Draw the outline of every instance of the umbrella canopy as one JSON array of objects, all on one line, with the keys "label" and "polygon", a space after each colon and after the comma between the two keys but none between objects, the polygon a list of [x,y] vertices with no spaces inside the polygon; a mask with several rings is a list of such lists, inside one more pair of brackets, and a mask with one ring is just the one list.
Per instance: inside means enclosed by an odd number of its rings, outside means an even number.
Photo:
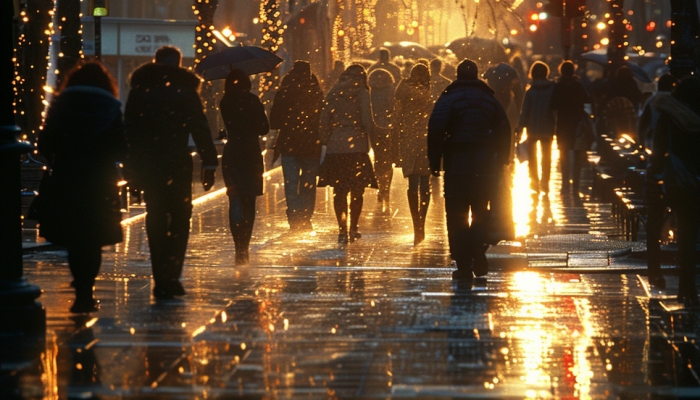
[{"label": "umbrella canopy", "polygon": [[447,44],[447,48],[451,50],[460,60],[466,58],[474,60],[484,60],[493,64],[504,63],[508,63],[508,57],[505,48],[494,38],[472,37],[464,37],[455,40]]},{"label": "umbrella canopy", "polygon": [[[401,42],[385,42],[380,46],[386,48],[390,51],[392,57],[401,56],[408,59],[416,59],[423,58],[432,59],[436,57],[432,52],[422,45],[414,42],[403,41]],[[367,55],[366,57],[372,59],[377,59],[379,56],[379,52],[380,48],[373,48]]]},{"label": "umbrella canopy", "polygon": [[236,69],[242,69],[246,74],[251,75],[263,72],[269,72],[275,69],[283,60],[272,52],[256,46],[242,46],[229,47],[206,56],[195,68],[195,72],[199,73],[205,80],[225,79],[231,70]]},{"label": "umbrella canopy", "polygon": [[[581,54],[581,59],[605,66],[608,62],[607,50],[602,49],[588,52]],[[646,72],[643,68],[636,64],[628,61],[624,61],[624,65],[630,68],[635,78],[643,82],[648,83],[652,82]]]}]

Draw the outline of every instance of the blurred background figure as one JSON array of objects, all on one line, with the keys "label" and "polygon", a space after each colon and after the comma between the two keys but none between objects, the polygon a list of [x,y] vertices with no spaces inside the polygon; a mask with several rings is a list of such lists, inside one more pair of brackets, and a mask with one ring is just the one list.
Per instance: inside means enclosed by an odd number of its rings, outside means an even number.
[{"label": "blurred background figure", "polygon": [[244,71],[235,69],[230,72],[225,81],[225,93],[220,102],[220,111],[227,130],[228,140],[224,147],[222,159],[223,175],[229,199],[229,222],[235,246],[235,265],[247,264],[249,260],[249,247],[255,219],[255,197],[263,194],[263,180],[264,166],[259,137],[267,134],[269,130],[269,123],[263,106],[258,97],[251,93],[251,81]]},{"label": "blurred background figure", "polygon": [[275,157],[281,156],[288,221],[292,230],[308,231],[312,230],[311,220],[314,212],[316,196],[316,183],[321,153],[321,146],[318,133],[321,109],[323,105],[323,94],[316,77],[311,71],[308,61],[296,61],[293,67],[282,79],[279,90],[276,92],[270,114],[270,128],[279,130],[274,147]]},{"label": "blurred background figure", "polygon": [[48,162],[52,171],[49,179],[41,187],[41,205],[39,211],[40,235],[53,244],[66,247],[76,298],[69,311],[76,313],[97,311],[99,307],[93,296],[95,279],[99,272],[102,258],[102,246],[114,244],[122,241],[121,217],[116,163],[125,159],[127,148],[116,82],[103,65],[96,61],[78,65],[66,74],[60,91],[49,107],[44,126],[39,135],[38,149]]},{"label": "blurred background figure", "polygon": [[431,171],[427,151],[427,125],[433,106],[430,88],[430,74],[428,68],[422,64],[415,64],[409,78],[401,81],[397,87],[395,95],[395,115],[399,146],[399,164],[402,168],[403,176],[408,179],[408,188],[407,192],[409,208],[412,216],[414,232],[414,246],[419,244],[425,239],[425,220],[430,202],[430,175]]},{"label": "blurred background figure", "polygon": [[588,117],[583,106],[591,101],[585,89],[575,74],[575,65],[570,61],[563,61],[558,68],[560,76],[553,90],[551,102],[551,108],[555,112],[557,144],[560,152],[560,169],[562,176],[562,191],[568,191],[573,183],[574,193],[578,193],[581,168],[585,159],[585,151],[575,150],[574,148],[577,128],[582,117]]},{"label": "blurred background figure", "polygon": [[319,173],[319,187],[332,186],[334,190],[334,209],[339,228],[338,243],[342,244],[360,239],[359,220],[363,205],[363,195],[366,187],[378,188],[369,154],[370,133],[376,128],[373,121],[367,77],[364,67],[360,65],[351,65],[345,71],[326,97],[321,116],[320,135],[322,145],[326,147]]},{"label": "blurred background figure", "polygon": [[383,69],[387,71],[393,76],[394,82],[398,83],[401,78],[402,72],[401,68],[398,65],[391,61],[391,53],[389,49],[381,47],[379,53],[379,60],[374,63],[367,69],[367,73],[370,73],[376,69],[379,68]]},{"label": "blurred background figure", "polygon": [[392,75],[386,70],[379,68],[371,72],[368,77],[368,84],[370,88],[370,97],[374,121],[377,127],[371,135],[374,154],[374,168],[379,188],[378,199],[382,210],[388,210],[390,195],[390,190],[393,174],[393,165],[396,160],[396,148],[398,144],[392,122],[394,110],[394,91],[395,83]]},{"label": "blurred background figure", "polygon": [[[551,165],[551,148],[555,125],[554,115],[550,107],[550,103],[555,83],[549,80],[549,66],[537,60],[530,69],[531,86],[526,92],[519,123],[517,130],[520,135],[525,128],[527,132],[526,144],[529,155],[529,165],[530,187],[537,195],[541,192],[548,196]],[[541,164],[538,159],[537,143],[540,142],[541,154]],[[538,171],[541,166],[541,178]]]},{"label": "blurred background figure", "polygon": [[484,78],[490,87],[494,90],[496,99],[497,99],[506,112],[511,126],[517,126],[518,124],[524,96],[523,84],[516,69],[505,63],[500,63],[490,68],[484,73]]},{"label": "blurred background figure", "polygon": [[434,103],[451,82],[451,80],[442,75],[443,65],[442,59],[435,58],[430,61],[429,65],[430,69],[431,85],[431,97]]}]

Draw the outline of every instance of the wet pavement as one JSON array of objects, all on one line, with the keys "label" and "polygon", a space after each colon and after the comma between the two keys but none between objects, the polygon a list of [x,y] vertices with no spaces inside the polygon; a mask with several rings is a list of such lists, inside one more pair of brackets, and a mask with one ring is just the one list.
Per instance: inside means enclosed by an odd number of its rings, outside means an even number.
[{"label": "wet pavement", "polygon": [[182,398],[380,398],[395,397],[529,399],[541,398],[592,399],[700,398],[694,366],[696,362],[694,314],[675,305],[672,294],[678,278],[668,275],[669,291],[651,291],[638,276],[646,263],[632,256],[644,246],[622,241],[607,204],[591,203],[585,190],[581,197],[560,193],[559,171],[553,171],[550,198],[531,198],[524,165],[517,166],[514,193],[514,216],[519,240],[490,248],[488,255],[492,269],[486,279],[477,279],[472,287],[462,287],[451,280],[452,267],[447,247],[441,190],[434,188],[424,243],[414,248],[411,219],[405,198],[406,183],[396,169],[390,206],[381,210],[374,190],[366,191],[360,241],[339,247],[330,189],[318,189],[313,232],[290,233],[286,218],[280,170],[272,170],[266,178],[266,195],[259,197],[249,266],[234,266],[234,249],[228,226],[228,198],[220,192],[197,201],[183,279],[188,295],[181,300],[157,301],[153,298],[148,247],[143,219],[138,216],[125,225],[125,242],[104,250],[102,269],[95,287],[102,309],[88,316],[68,313],[74,297],[64,251],[48,248],[24,256],[25,277],[44,290],[39,300],[47,310],[47,333],[31,363],[15,367],[9,383],[26,399],[97,398],[101,399]]}]

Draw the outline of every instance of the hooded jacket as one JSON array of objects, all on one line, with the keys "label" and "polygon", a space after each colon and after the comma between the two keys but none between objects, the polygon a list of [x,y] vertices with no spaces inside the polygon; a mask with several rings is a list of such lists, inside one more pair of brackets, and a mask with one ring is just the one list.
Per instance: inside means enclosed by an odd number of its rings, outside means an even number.
[{"label": "hooded jacket", "polygon": [[275,145],[275,154],[290,155],[303,159],[320,159],[321,147],[318,134],[320,115],[323,104],[323,95],[317,77],[312,73],[308,62],[296,61],[294,66],[282,79],[279,90],[275,94],[272,107],[270,111],[270,128],[279,130]]},{"label": "hooded jacket", "polygon": [[550,139],[554,136],[555,126],[555,122],[554,115],[550,107],[550,103],[555,83],[546,79],[542,80],[533,80],[531,87],[526,91],[519,123],[519,129],[527,128],[527,136],[535,139],[542,138],[546,138]]},{"label": "hooded jacket", "polygon": [[192,159],[188,142],[191,134],[204,166],[214,166],[218,164],[217,155],[209,126],[198,92],[201,81],[195,74],[183,68],[164,64],[148,63],[136,69],[131,78],[131,88],[125,108],[125,120],[126,134],[130,152],[129,166],[140,183],[145,184],[168,181],[175,176],[192,176]]},{"label": "hooded jacket", "polygon": [[428,123],[428,155],[432,171],[441,171],[440,162],[444,158],[443,166],[446,173],[461,174],[495,174],[499,165],[510,164],[511,144],[511,130],[505,111],[494,96],[494,92],[487,84],[480,80],[459,79],[450,84],[436,103]]},{"label": "hooded jacket", "polygon": [[112,94],[100,88],[88,86],[73,86],[62,91],[49,107],[43,130],[39,133],[38,149],[49,162],[52,172],[50,179],[41,185],[39,219],[41,236],[54,244],[65,246],[88,245],[100,246],[117,243],[122,240],[120,204],[118,195],[116,162],[124,160],[127,149],[122,121],[121,104]]}]

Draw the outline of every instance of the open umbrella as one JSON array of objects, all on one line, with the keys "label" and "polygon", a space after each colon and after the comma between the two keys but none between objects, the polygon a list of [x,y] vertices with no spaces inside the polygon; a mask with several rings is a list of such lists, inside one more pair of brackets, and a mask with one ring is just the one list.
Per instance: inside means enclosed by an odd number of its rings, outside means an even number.
[{"label": "open umbrella", "polygon": [[275,69],[283,60],[272,52],[256,46],[241,46],[228,47],[220,51],[211,54],[207,56],[196,66],[195,71],[201,75],[205,80],[225,79],[231,70],[236,69],[241,69],[249,75],[265,72],[269,72]]},{"label": "open umbrella", "polygon": [[[390,51],[392,57],[401,56],[408,59],[415,59],[422,58],[433,59],[436,55],[422,45],[414,42],[403,41],[401,42],[385,42],[380,46],[386,48]],[[380,48],[378,47],[370,50],[366,57],[373,59],[378,59]]]},{"label": "open umbrella", "polygon": [[[600,65],[606,65],[608,61],[607,51],[604,49],[600,49],[591,51],[581,54],[581,58],[584,60],[593,62]],[[624,61],[624,65],[630,68],[635,78],[636,78],[642,82],[648,83],[652,82],[648,75],[644,69],[638,65],[629,61]]]}]

